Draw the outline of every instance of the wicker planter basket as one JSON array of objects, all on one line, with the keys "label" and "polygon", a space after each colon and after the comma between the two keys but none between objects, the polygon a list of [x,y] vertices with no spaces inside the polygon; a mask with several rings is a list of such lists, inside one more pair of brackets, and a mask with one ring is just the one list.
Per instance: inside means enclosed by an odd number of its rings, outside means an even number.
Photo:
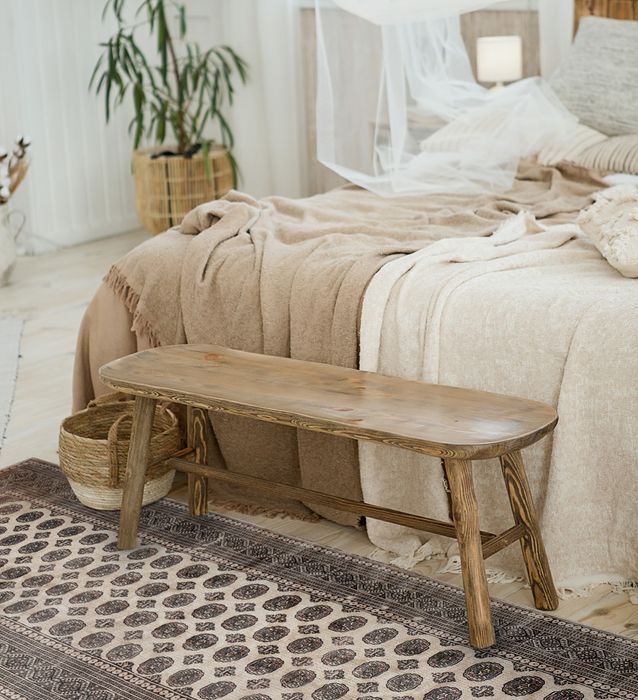
[{"label": "wicker planter basket", "polygon": [[[121,509],[123,479],[125,474],[132,422],[133,402],[129,400],[117,400],[111,396],[107,401],[93,402],[88,408],[65,419],[61,425],[59,441],[60,465],[78,499],[86,506],[100,510],[117,510]],[[169,409],[157,407],[155,414],[143,501],[145,505],[160,499],[168,493],[172,485],[175,472],[167,467],[164,460],[181,448],[181,438],[177,418]]]},{"label": "wicker planter basket", "polygon": [[198,205],[225,195],[233,187],[233,172],[227,152],[223,147],[212,146],[209,153],[211,172],[210,181],[206,174],[201,151],[190,158],[179,156],[162,156],[152,159],[150,154],[167,149],[164,147],[136,150],[133,155],[133,170],[136,192],[136,204],[138,215],[144,227],[150,232],[156,234],[180,223],[186,214]]}]

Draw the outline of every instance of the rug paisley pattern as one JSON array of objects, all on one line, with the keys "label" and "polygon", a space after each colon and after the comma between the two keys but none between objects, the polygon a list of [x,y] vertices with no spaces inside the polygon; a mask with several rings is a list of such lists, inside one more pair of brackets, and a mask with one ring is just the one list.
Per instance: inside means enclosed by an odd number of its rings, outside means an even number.
[{"label": "rug paisley pattern", "polygon": [[379,700],[455,700],[459,698],[541,698],[549,700],[638,697],[638,643],[503,603],[494,602],[498,641],[494,649],[478,652],[466,645],[464,598],[459,590],[409,572],[287,538],[222,516],[191,518],[180,504],[165,501],[143,509],[141,543],[135,551],[119,552],[116,547],[116,514],[92,512],[76,502],[56,466],[32,460],[0,473],[0,698],[103,700],[166,698],[253,700]]}]

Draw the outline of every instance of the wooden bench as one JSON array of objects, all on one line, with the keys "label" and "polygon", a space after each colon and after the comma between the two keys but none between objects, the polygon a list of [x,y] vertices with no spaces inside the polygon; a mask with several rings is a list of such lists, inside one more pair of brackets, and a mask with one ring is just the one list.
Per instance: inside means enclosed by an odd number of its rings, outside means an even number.
[{"label": "wooden bench", "polygon": [[[546,404],[514,397],[407,380],[327,365],[255,354],[209,345],[183,345],[142,351],[107,364],[100,369],[101,380],[114,390],[136,395],[119,535],[119,548],[135,547],[155,401],[166,400],[188,406],[188,448],[169,460],[173,467],[188,473],[191,513],[206,513],[208,478],[261,489],[275,494],[412,527],[458,540],[467,607],[470,643],[479,649],[495,644],[484,559],[519,539],[536,607],[543,610],[556,610],[558,599],[541,536],[520,450],[552,431],[558,419],[555,410]],[[450,493],[453,524],[237,473],[212,466],[214,446],[208,431],[207,411],[217,411],[358,440],[369,440],[441,458]],[[472,461],[499,457],[515,524],[498,535],[481,531],[472,478]]]}]

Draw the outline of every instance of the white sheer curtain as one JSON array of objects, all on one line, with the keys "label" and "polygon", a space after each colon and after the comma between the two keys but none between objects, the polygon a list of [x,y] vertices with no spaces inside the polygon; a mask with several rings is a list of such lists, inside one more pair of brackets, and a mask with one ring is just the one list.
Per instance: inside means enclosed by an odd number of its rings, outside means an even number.
[{"label": "white sheer curtain", "polygon": [[[434,192],[474,193],[505,190],[512,184],[518,161],[571,132],[577,120],[564,108],[547,83],[539,78],[516,82],[497,91],[490,91],[475,82],[460,29],[460,14],[483,7],[498,8],[498,0],[317,0],[318,68],[317,127],[319,161],[350,181],[380,194],[410,194]],[[357,47],[372,47],[363,60],[357,55]],[[357,85],[366,84],[365,95],[357,94]]]}]

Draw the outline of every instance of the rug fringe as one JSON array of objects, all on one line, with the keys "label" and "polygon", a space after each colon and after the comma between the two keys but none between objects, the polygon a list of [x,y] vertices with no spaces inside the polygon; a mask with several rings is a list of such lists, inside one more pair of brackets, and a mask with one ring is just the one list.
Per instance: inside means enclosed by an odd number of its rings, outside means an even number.
[{"label": "rug fringe", "polygon": [[[503,584],[523,581],[522,576],[517,576],[504,571],[497,569],[486,568],[486,574],[488,583],[497,584]],[[440,574],[461,574],[461,561],[459,555],[453,555],[448,558],[446,563],[436,572]]]},{"label": "rug fringe", "polygon": [[211,496],[209,499],[209,503],[240,513],[248,515],[265,515],[265,516],[279,519],[286,518],[309,522],[317,522],[323,519],[318,514],[310,512],[304,513],[290,509],[270,507],[268,506],[245,502]]},{"label": "rug fringe", "polygon": [[619,593],[623,592],[628,594],[629,602],[634,605],[638,605],[638,580],[626,580],[624,581],[619,581],[611,584],[613,593]]},{"label": "rug fringe", "polygon": [[443,558],[445,555],[443,550],[436,538],[432,538],[417,549],[410,553],[400,555],[390,560],[390,563],[400,568],[409,569],[414,568],[419,562],[424,561]]},{"label": "rug fringe", "polygon": [[628,594],[628,599],[631,604],[638,605],[638,580],[626,579],[612,575],[608,576],[602,575],[598,580],[586,580],[581,583],[577,582],[557,585],[558,594],[560,599],[568,600],[578,598],[584,598],[589,597],[596,588],[603,585],[607,585],[611,587],[611,593],[616,594],[624,593]]}]

